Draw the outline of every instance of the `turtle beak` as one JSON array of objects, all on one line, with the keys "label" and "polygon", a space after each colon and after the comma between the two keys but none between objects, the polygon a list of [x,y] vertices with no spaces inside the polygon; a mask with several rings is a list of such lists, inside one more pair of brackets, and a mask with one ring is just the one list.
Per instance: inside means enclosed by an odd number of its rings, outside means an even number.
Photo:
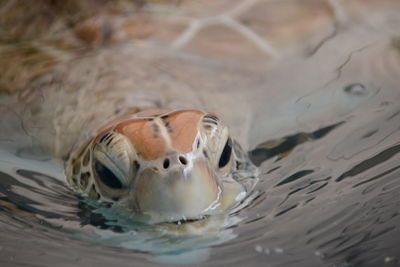
[{"label": "turtle beak", "polygon": [[131,196],[133,200],[133,206],[140,212],[146,214],[150,214],[153,219],[159,222],[164,221],[176,221],[184,219],[189,219],[198,218],[203,215],[211,213],[219,204],[220,195],[221,191],[215,175],[208,162],[204,159],[196,159],[185,164],[171,164],[167,170],[160,171],[155,168],[148,168],[144,170],[139,174],[132,190]]}]

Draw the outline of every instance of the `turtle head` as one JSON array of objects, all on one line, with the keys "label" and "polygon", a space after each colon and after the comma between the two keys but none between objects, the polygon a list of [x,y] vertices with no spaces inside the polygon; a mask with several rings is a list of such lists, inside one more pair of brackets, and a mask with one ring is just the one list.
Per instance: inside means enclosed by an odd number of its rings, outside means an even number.
[{"label": "turtle head", "polygon": [[150,116],[139,115],[119,121],[104,129],[85,146],[70,162],[70,166],[67,170],[70,183],[76,188],[92,197],[107,201],[117,202],[132,209],[137,213],[148,214],[160,221],[175,221],[183,219],[191,219],[221,211],[231,207],[244,193],[243,187],[232,179],[231,174],[235,166],[235,152],[233,148],[233,142],[226,127],[216,115],[196,110],[181,110],[173,112],[158,114]]}]

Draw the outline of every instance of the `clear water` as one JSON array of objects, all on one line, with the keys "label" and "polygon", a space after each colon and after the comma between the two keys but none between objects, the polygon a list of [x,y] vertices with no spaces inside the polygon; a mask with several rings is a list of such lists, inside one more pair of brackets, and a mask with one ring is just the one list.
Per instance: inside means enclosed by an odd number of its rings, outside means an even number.
[{"label": "clear water", "polygon": [[[249,152],[250,157],[260,170],[260,182],[239,209],[229,215],[211,218],[203,227],[197,227],[198,234],[176,232],[191,226],[185,225],[166,226],[149,226],[113,207],[105,207],[77,195],[65,184],[62,163],[30,147],[14,150],[11,139],[1,138],[0,146],[0,266],[156,266],[160,263],[191,264],[198,266],[400,266],[400,84],[398,59],[380,53],[378,62],[368,54],[356,56],[353,48],[346,59],[368,59],[352,66],[343,64],[349,60],[334,62],[332,69],[323,69],[317,53],[314,65],[296,68],[296,74],[285,71],[269,84],[273,88],[293,88],[293,98],[290,91],[281,92],[277,100],[270,101],[271,106],[255,104],[257,124],[250,136],[252,148]],[[355,76],[356,71],[365,67],[371,71],[365,76]],[[302,86],[303,93],[294,92],[296,87]],[[307,77],[313,77],[314,83],[307,83]],[[344,43],[339,35],[336,44]],[[322,84],[322,90],[312,92]],[[310,73],[318,73],[313,76],[306,76]],[[299,85],[298,80],[306,81]]]}]

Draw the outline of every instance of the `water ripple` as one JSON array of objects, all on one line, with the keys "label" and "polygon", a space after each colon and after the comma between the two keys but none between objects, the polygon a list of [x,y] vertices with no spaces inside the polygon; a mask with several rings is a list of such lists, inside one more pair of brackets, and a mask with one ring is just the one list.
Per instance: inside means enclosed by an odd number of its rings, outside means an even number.
[{"label": "water ripple", "polygon": [[356,165],[348,171],[347,171],[334,180],[338,182],[349,177],[351,177],[355,176],[384,162],[391,158],[395,155],[400,151],[400,145],[396,145],[392,147],[391,147],[368,159]]}]

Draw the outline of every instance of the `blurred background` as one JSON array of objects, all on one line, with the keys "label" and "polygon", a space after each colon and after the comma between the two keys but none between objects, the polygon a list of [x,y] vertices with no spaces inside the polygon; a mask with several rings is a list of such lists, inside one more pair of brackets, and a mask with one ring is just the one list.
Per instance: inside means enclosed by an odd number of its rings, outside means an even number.
[{"label": "blurred background", "polygon": [[[123,43],[130,43],[136,46],[156,46],[176,49],[211,59],[266,62],[287,56],[308,56],[316,51],[323,42],[334,36],[337,31],[348,23],[363,23],[367,17],[384,12],[386,17],[394,17],[398,15],[399,2],[395,0],[285,0],[279,1],[247,0],[221,0],[217,1],[195,0],[168,1],[122,0],[111,1],[103,0],[71,0],[67,1],[57,0],[38,0],[33,3],[24,1],[1,0],[0,5],[0,41],[2,46],[24,43],[25,51],[20,53],[2,52],[0,68],[1,73],[0,90],[10,92],[23,89],[30,81],[47,72],[63,58],[64,53],[85,49],[95,49],[103,47],[110,47]],[[18,79],[14,78],[18,72]]]}]

